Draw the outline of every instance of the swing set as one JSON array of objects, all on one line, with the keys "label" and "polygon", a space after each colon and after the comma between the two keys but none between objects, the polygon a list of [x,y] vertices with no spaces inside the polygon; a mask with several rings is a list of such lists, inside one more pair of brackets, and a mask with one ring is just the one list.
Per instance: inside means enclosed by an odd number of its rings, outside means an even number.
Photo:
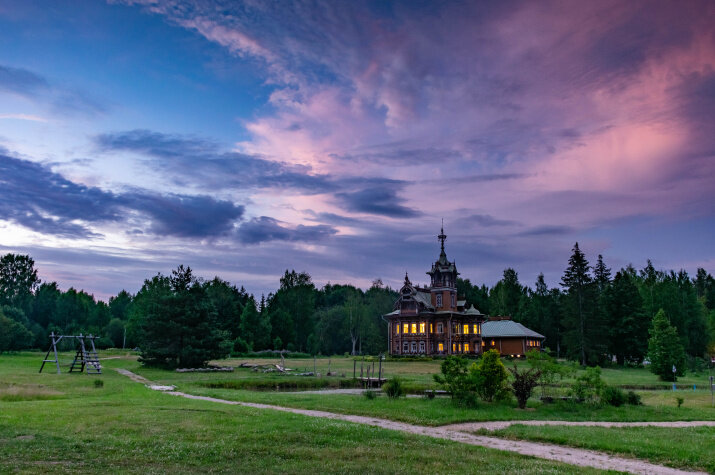
[{"label": "swing set", "polygon": [[[46,363],[55,363],[57,371],[57,375],[61,373],[58,353],[58,343],[64,339],[74,339],[76,352],[72,363],[69,370],[70,373],[74,372],[90,374],[101,374],[101,368],[94,340],[100,337],[90,335],[81,335],[56,335],[52,331],[50,338],[52,343],[46,354],[39,371],[41,373]],[[54,353],[54,359],[50,359],[50,353]]]}]

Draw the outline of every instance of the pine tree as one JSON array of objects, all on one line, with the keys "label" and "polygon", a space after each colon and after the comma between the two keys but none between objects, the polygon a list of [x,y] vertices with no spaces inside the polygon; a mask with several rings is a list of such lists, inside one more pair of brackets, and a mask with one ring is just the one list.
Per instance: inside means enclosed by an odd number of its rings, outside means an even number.
[{"label": "pine tree", "polygon": [[584,254],[576,243],[569,261],[569,265],[565,271],[561,284],[566,292],[564,301],[565,321],[569,353],[573,356],[577,355],[583,365],[596,363],[605,348],[603,330],[599,316],[594,312],[596,305],[596,298],[593,279],[590,274],[590,266]]},{"label": "pine tree", "polygon": [[603,299],[603,306],[608,323],[609,345],[609,353],[616,356],[617,362],[622,365],[627,361],[641,362],[647,352],[647,343],[645,339],[650,323],[650,319],[645,313],[641,296],[631,274],[624,270],[620,270],[616,275],[611,285],[606,289]]},{"label": "pine tree", "polygon": [[672,370],[674,366],[678,370],[676,374],[681,376],[685,374],[685,353],[678,337],[677,329],[671,325],[663,309],[660,309],[653,319],[648,346],[648,357],[650,361],[650,370],[655,374],[659,375],[662,380],[676,380],[676,376]]},{"label": "pine tree", "polygon": [[599,254],[598,257],[596,266],[594,268],[594,280],[597,286],[599,295],[601,295],[607,288],[611,281],[611,269],[606,266],[603,260],[603,256]]}]

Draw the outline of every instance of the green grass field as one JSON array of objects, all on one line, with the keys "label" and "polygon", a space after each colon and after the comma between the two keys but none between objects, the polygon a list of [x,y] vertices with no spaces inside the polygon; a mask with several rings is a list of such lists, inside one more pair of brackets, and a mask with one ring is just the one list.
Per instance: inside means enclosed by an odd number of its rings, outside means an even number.
[{"label": "green grass field", "polygon": [[671,428],[640,427],[622,428],[543,426],[539,427],[519,425],[515,425],[495,432],[482,431],[478,433],[485,435],[494,435],[516,440],[530,440],[584,448],[644,459],[672,467],[705,471],[715,474],[715,427]]},{"label": "green grass field", "polygon": [[[640,391],[645,406],[597,407],[572,403],[543,404],[534,398],[526,411],[515,409],[515,402],[482,403],[476,408],[461,407],[447,398],[368,399],[361,395],[313,394],[264,390],[294,379],[308,388],[324,386],[339,387],[352,379],[353,359],[345,358],[317,359],[318,372],[345,373],[346,377],[302,378],[238,369],[231,373],[181,373],[141,367],[134,354],[116,350],[102,353],[104,374],[99,377],[75,374],[55,375],[53,366],[38,374],[42,354],[30,352],[0,357],[0,472],[69,472],[106,469],[123,472],[309,472],[373,472],[377,473],[474,471],[474,467],[488,464],[496,472],[525,473],[580,472],[574,467],[473,447],[341,422],[314,419],[303,416],[176,398],[152,391],[116,373],[115,368],[126,368],[158,383],[176,385],[180,391],[234,400],[378,417],[424,425],[438,425],[458,422],[521,419],[631,421],[715,420],[707,391]],[[517,426],[498,432],[498,436],[546,441],[619,453],[686,468],[712,470],[714,428],[682,429],[615,429]],[[439,361],[387,362],[383,368],[387,377],[398,375],[415,391],[433,386],[431,375],[439,371]],[[607,370],[603,374],[613,384],[638,380],[644,385],[657,383],[657,378],[643,369]],[[313,359],[286,360],[286,366],[300,370],[313,370]],[[236,360],[217,362],[237,366],[240,362],[275,363],[278,359]],[[244,389],[206,388],[212,382],[230,383]],[[685,398],[683,407],[677,408],[675,395]],[[103,380],[103,388],[94,387],[94,380]]]},{"label": "green grass field", "polygon": [[[236,473],[391,473],[428,472],[432,473],[473,472],[476,467],[488,466],[499,473],[591,473],[595,471],[492,450],[337,421],[177,398],[149,390],[110,369],[124,366],[132,360],[105,360],[105,374],[99,375],[37,373],[42,355],[35,353],[0,357],[0,473],[74,473],[80,471],[134,473]],[[98,389],[93,382],[98,379],[105,383]]]}]

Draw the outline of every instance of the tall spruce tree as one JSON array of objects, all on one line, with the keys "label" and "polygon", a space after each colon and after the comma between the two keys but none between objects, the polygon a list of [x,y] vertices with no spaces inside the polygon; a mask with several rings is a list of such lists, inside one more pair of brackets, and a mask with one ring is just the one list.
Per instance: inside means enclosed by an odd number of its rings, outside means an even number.
[{"label": "tall spruce tree", "polygon": [[178,366],[188,367],[203,366],[211,359],[226,357],[230,349],[229,333],[218,329],[216,311],[205,289],[194,277],[190,268],[182,265],[172,272],[171,278],[159,275],[147,281],[135,297],[132,311],[133,327],[136,328],[141,349],[141,361],[147,365],[173,367]]},{"label": "tall spruce tree", "polygon": [[[676,381],[676,374],[680,376],[685,375],[685,353],[678,337],[677,329],[671,325],[663,309],[660,309],[653,319],[648,346],[648,357],[650,361],[650,370],[655,374],[659,375],[662,380]],[[672,368],[675,367],[677,372],[673,373]]]},{"label": "tall spruce tree", "polygon": [[590,264],[576,242],[573,248],[569,263],[562,278],[561,285],[565,289],[564,304],[564,323],[569,354],[573,357],[577,357],[583,365],[596,364],[605,350],[605,342],[602,325],[598,314],[594,312],[596,305],[596,294],[593,279],[590,273]]},{"label": "tall spruce tree", "polygon": [[616,275],[611,285],[605,290],[603,298],[603,308],[608,322],[609,348],[609,353],[616,356],[617,363],[622,365],[627,361],[640,362],[645,357],[647,350],[646,336],[650,325],[650,319],[645,313],[641,296],[631,274],[622,268]]}]

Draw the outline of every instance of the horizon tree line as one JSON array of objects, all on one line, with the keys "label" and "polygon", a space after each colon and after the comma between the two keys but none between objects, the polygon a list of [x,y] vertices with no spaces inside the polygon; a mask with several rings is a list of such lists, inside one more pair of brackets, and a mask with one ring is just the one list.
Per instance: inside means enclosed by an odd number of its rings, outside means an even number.
[{"label": "horizon tree line", "polygon": [[[275,292],[259,298],[218,277],[208,280],[197,278],[189,267],[181,265],[168,276],[160,274],[146,280],[135,296],[123,290],[106,303],[79,289],[60,290],[56,282],[40,282],[31,256],[8,254],[0,257],[0,351],[47,347],[48,334],[81,332],[101,335],[99,347],[140,347],[146,363],[172,366],[200,363],[229,354],[275,349],[315,354],[375,354],[387,351],[387,326],[380,316],[391,311],[398,294],[378,278],[367,291],[351,285],[327,284],[318,290],[307,272],[285,271]],[[544,335],[553,356],[573,359],[584,365],[604,364],[613,360],[619,365],[641,363],[648,353],[648,342],[655,315],[662,309],[686,355],[693,361],[715,351],[715,278],[700,267],[693,279],[684,271],[657,271],[650,260],[641,271],[630,265],[613,274],[600,254],[592,267],[576,242],[558,287],[549,288],[540,273],[533,288],[521,284],[516,270],[508,267],[494,287],[472,285],[469,279],[457,279],[458,295],[487,315],[505,315]]]}]

